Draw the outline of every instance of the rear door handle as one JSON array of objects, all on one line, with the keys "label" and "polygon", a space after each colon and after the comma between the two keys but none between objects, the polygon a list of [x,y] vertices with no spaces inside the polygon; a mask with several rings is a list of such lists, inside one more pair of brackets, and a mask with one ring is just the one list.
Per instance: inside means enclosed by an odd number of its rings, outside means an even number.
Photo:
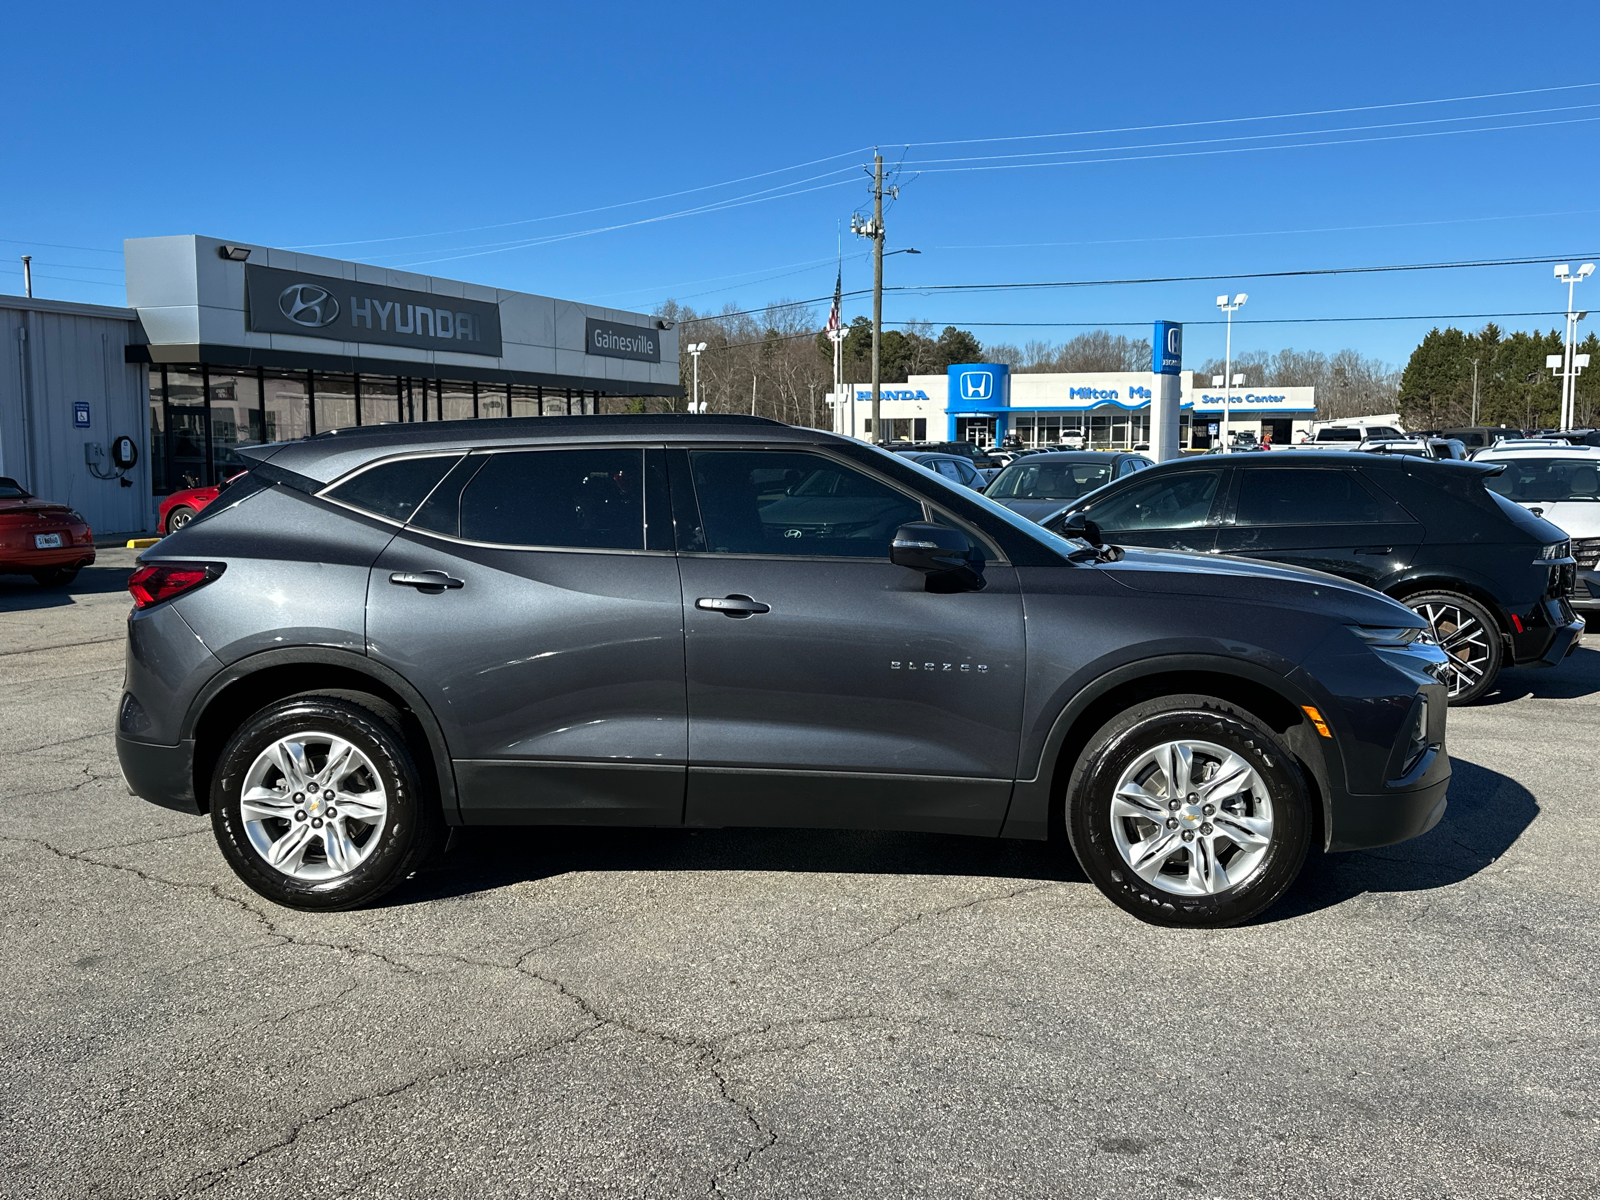
[{"label": "rear door handle", "polygon": [[436,594],[448,589],[461,589],[464,585],[464,581],[452,577],[442,571],[429,571],[425,572],[395,572],[388,577],[391,584],[414,587],[424,592]]},{"label": "rear door handle", "polygon": [[708,597],[696,599],[696,609],[720,612],[732,618],[747,618],[753,615],[771,612],[770,606],[740,594],[733,594],[723,598]]}]

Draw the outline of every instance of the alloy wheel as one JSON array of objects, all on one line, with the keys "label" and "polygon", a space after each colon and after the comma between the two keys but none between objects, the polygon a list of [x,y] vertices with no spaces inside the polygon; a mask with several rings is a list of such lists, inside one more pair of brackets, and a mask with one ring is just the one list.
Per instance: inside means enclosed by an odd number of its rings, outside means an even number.
[{"label": "alloy wheel", "polygon": [[249,842],[262,859],[274,870],[300,880],[317,881],[339,877],[353,871],[377,849],[388,815],[388,797],[382,778],[367,755],[351,742],[331,733],[305,732],[283,737],[266,747],[255,759],[242,782],[239,810]]},{"label": "alloy wheel", "polygon": [[1259,871],[1272,843],[1274,822],[1271,797],[1259,773],[1240,754],[1209,741],[1185,740],[1165,742],[1141,754],[1123,773],[1110,800],[1111,836],[1124,863],[1150,885],[1177,896],[1211,896],[1239,886]]},{"label": "alloy wheel", "polygon": [[1416,607],[1415,611],[1429,622],[1433,638],[1449,658],[1448,697],[1454,699],[1483,681],[1492,654],[1489,638],[1494,635],[1481,621],[1458,605],[1442,602],[1426,602]]}]

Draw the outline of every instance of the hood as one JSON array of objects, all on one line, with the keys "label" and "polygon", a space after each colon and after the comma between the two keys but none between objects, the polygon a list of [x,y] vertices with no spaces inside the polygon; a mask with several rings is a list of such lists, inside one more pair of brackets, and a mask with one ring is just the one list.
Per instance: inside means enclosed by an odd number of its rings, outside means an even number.
[{"label": "hood", "polygon": [[1402,604],[1364,586],[1321,572],[1242,559],[1179,552],[1127,549],[1122,561],[1101,568],[1115,580],[1131,590],[1222,601],[1244,601],[1317,613],[1345,622],[1375,626],[1420,627],[1427,623]]},{"label": "hood", "polygon": [[995,502],[1030,520],[1038,522],[1076,502],[1058,499],[1003,499]]},{"label": "hood", "polygon": [[1522,501],[1517,503],[1531,514],[1559,527],[1568,537],[1576,539],[1588,539],[1600,536],[1600,504],[1593,501]]}]

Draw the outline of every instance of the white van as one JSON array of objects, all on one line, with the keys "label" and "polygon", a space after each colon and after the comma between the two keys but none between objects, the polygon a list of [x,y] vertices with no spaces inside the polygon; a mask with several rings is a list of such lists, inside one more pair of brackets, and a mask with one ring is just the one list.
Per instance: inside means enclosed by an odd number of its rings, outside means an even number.
[{"label": "white van", "polygon": [[1492,490],[1561,528],[1572,541],[1572,552],[1578,567],[1578,582],[1572,606],[1589,614],[1600,609],[1600,492],[1600,447],[1566,445],[1555,442],[1509,441],[1474,454],[1473,461],[1481,463],[1506,463],[1506,470],[1484,482]]}]

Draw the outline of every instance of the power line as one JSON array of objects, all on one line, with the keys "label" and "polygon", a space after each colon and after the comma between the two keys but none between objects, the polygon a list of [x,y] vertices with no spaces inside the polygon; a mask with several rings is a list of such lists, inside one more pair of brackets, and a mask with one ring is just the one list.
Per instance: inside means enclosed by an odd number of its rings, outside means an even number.
[{"label": "power line", "polygon": [[1006,163],[983,166],[949,167],[933,167],[921,169],[918,174],[933,174],[1028,169],[1058,166],[1087,166],[1100,164],[1262,152],[1376,143],[1545,127],[1600,121],[1600,116],[1457,130],[1443,130],[1362,138],[1351,138],[1293,143],[1283,145],[1240,147],[1050,162]]},{"label": "power line", "polygon": [[1091,136],[1116,133],[1135,132],[1288,119],[1453,103],[1560,92],[1600,87],[1600,82],[1593,82],[1453,97],[1272,114],[1088,130],[905,143],[908,147],[991,143]]},{"label": "power line", "polygon": [[47,243],[29,240],[9,239],[0,238],[0,243],[27,246],[38,246],[50,248],[58,248],[78,250],[100,253],[121,255],[123,250],[113,250],[97,247],[92,247]]},{"label": "power line", "polygon": [[1585,209],[1537,213],[1375,224],[1339,227],[1321,227],[1297,229],[1249,231],[1139,238],[1102,239],[1056,242],[957,245],[932,245],[927,248],[938,251],[1071,247],[1138,244],[1222,239],[1240,237],[1279,236],[1427,227],[1446,225],[1514,220],[1524,220],[1575,215],[1592,215],[1600,209]]},{"label": "power line", "polygon": [[781,174],[864,152],[868,147],[855,149],[783,168],[760,172],[735,179],[663,194],[652,197],[600,206],[571,212],[458,229],[353,241],[333,242],[295,246],[288,249],[314,249],[383,243],[510,227],[561,219],[658,201]]},{"label": "power line", "polygon": [[[907,166],[916,167],[924,163],[980,162],[1004,159],[1035,158],[1070,155],[1091,155],[1123,150],[1156,149],[1178,146],[1209,145],[1227,142],[1256,141],[1277,138],[1320,136],[1329,134],[1412,127],[1586,110],[1600,107],[1600,103],[1584,104],[1420,120],[1317,129],[1291,130],[1279,132],[1116,146],[1091,147],[1074,150],[1053,150],[911,161]],[[1537,127],[1538,122],[1508,128]]]}]

